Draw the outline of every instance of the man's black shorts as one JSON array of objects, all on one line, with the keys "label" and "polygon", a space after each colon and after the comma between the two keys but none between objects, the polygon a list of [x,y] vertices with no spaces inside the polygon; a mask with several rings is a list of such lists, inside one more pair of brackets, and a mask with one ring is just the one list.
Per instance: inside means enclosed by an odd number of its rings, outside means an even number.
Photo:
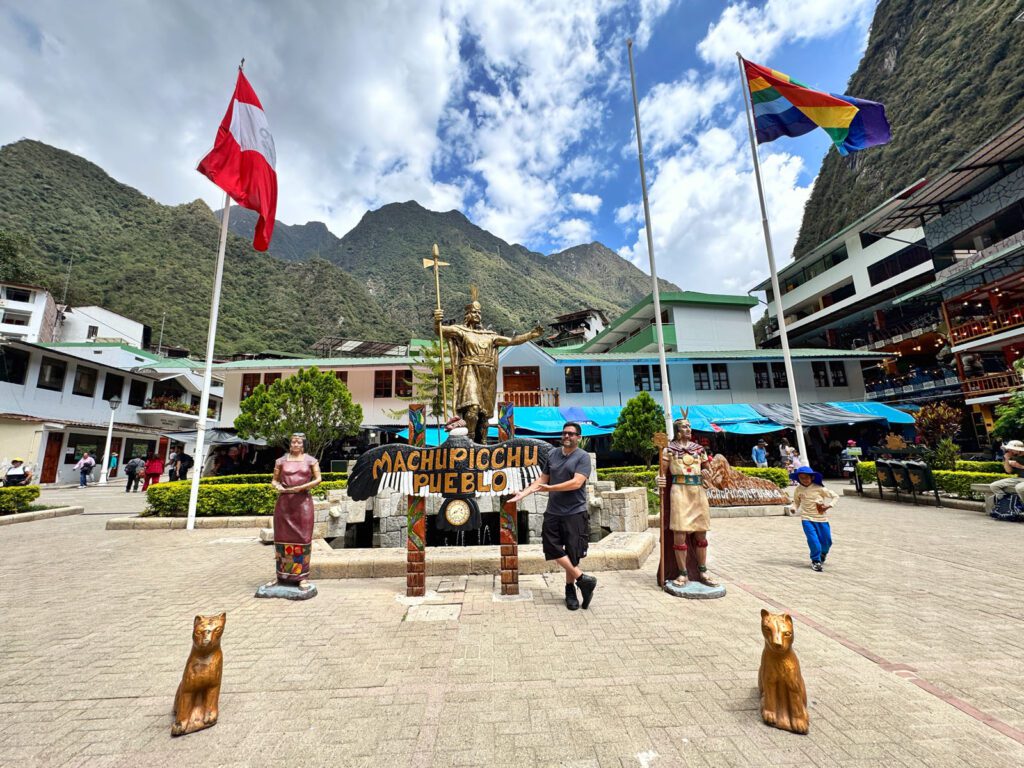
[{"label": "man's black shorts", "polygon": [[567,555],[575,567],[586,556],[589,542],[589,513],[584,511],[573,515],[563,516],[548,514],[544,515],[542,530],[542,546],[546,560],[554,560]]}]

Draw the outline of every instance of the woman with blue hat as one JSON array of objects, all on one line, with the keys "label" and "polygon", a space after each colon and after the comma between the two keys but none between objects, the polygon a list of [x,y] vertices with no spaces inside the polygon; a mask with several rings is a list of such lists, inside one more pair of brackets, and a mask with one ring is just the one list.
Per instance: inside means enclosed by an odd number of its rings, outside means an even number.
[{"label": "woman with blue hat", "polygon": [[838,495],[830,489],[824,487],[822,475],[808,466],[799,466],[789,475],[797,484],[794,491],[794,504],[802,518],[802,525],[810,551],[811,568],[820,573],[832,544],[830,525],[828,521],[828,510],[832,508],[838,499]]}]

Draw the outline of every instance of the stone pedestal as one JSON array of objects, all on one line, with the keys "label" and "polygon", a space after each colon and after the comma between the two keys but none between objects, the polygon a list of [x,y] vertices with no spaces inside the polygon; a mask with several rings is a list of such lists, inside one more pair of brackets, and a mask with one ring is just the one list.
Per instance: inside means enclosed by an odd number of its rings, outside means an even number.
[{"label": "stone pedestal", "polygon": [[315,597],[318,593],[316,585],[307,581],[304,585],[277,582],[270,582],[259,587],[255,594],[255,598],[278,598],[292,600],[306,600]]},{"label": "stone pedestal", "polygon": [[688,599],[714,599],[724,597],[726,593],[726,588],[722,585],[711,587],[700,582],[690,580],[683,586],[679,586],[670,581],[666,582],[664,586],[664,591],[673,596]]}]

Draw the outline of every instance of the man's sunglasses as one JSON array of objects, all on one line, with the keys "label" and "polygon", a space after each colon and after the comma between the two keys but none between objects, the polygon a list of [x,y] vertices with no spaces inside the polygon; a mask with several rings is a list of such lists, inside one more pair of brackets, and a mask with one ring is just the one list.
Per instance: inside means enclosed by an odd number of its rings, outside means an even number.
[{"label": "man's sunglasses", "polygon": [[572,436],[576,437],[580,434],[573,431],[563,431],[561,436]]}]

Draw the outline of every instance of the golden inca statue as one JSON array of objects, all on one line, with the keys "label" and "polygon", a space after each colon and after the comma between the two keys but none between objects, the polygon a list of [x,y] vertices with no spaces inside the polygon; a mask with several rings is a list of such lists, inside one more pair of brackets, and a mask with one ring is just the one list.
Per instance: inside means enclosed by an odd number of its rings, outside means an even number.
[{"label": "golden inca statue", "polygon": [[443,310],[437,308],[433,313],[435,328],[440,337],[447,340],[452,359],[454,390],[454,411],[465,420],[471,440],[485,444],[488,422],[495,412],[497,388],[498,354],[501,347],[518,345],[539,337],[545,330],[539,324],[529,332],[509,337],[483,327],[481,305],[478,299],[476,286],[471,286],[471,302],[464,307],[464,324],[442,325]]}]

